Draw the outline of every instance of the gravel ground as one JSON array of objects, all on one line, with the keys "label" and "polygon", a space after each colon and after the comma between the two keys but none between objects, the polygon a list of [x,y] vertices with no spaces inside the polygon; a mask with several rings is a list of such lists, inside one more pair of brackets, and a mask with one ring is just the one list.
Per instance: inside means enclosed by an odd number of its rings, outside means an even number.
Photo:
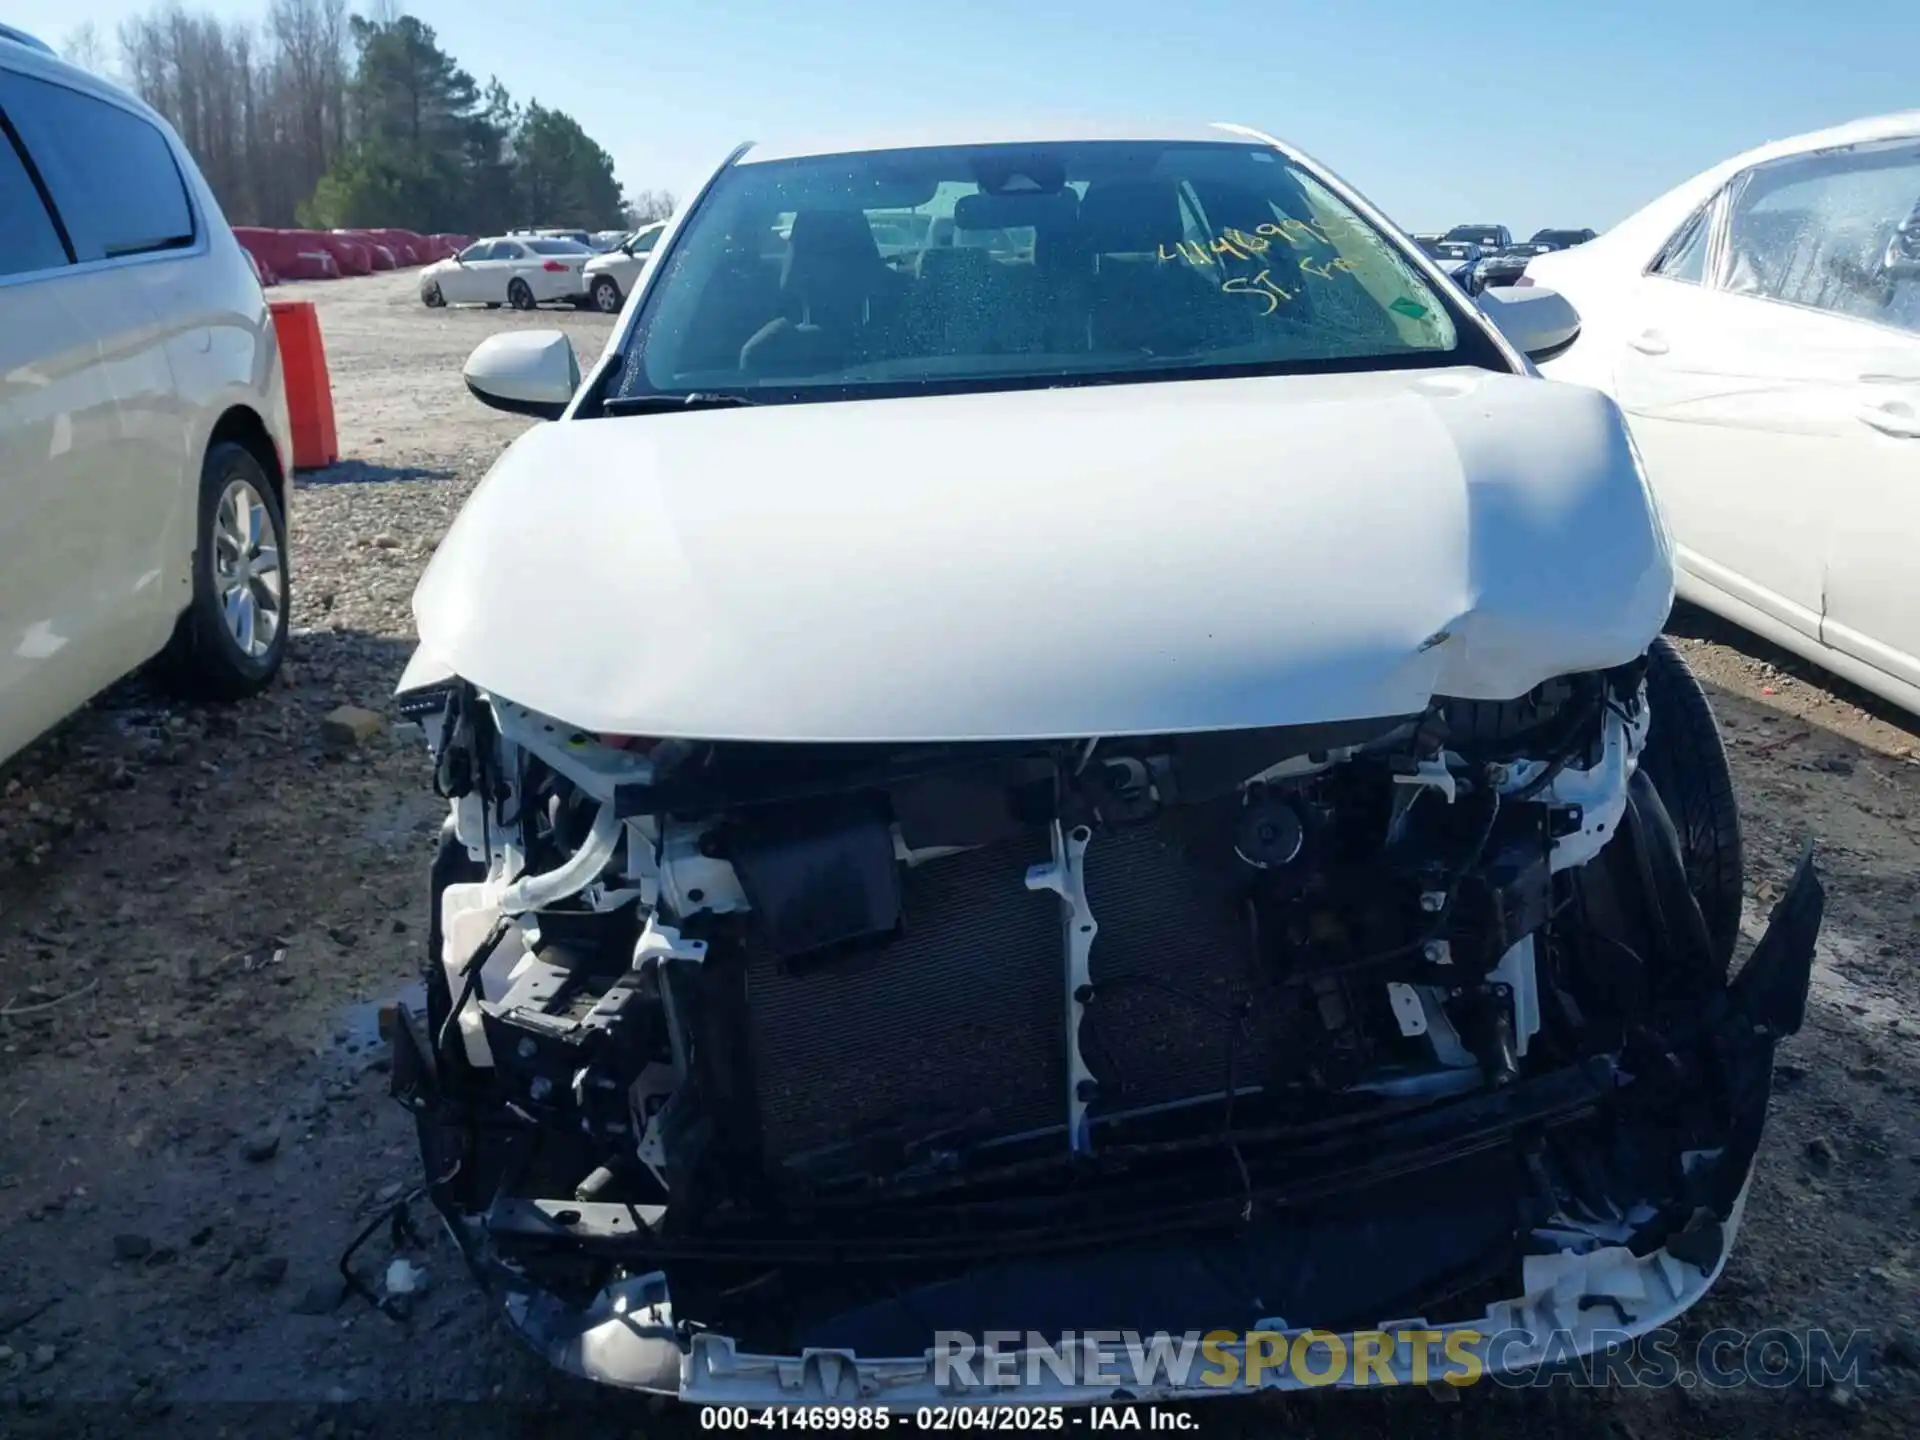
[{"label": "gravel ground", "polygon": [[[423,562],[486,465],[526,423],[485,410],[463,392],[458,366],[478,339],[503,327],[563,325],[587,360],[604,344],[611,322],[588,314],[424,310],[405,274],[282,289],[318,302],[335,386],[343,464],[299,479],[291,509],[296,624],[284,682],[254,702],[216,711],[174,706],[136,676],[0,770],[0,1434],[394,1435],[653,1434],[693,1430],[691,1417],[559,1380],[506,1339],[438,1236],[404,1251],[429,1277],[405,1326],[338,1292],[339,1252],[416,1174],[410,1131],[385,1089],[374,1012],[416,974],[423,952],[424,866],[439,818],[417,736],[395,727],[344,751],[321,744],[319,717],[343,701],[383,711],[410,646],[409,596]],[[1819,840],[1831,901],[1809,1026],[1788,1045],[1745,1229],[1726,1278],[1684,1328],[1799,1326],[1873,1330],[1874,1363],[1859,1391],[1473,1392],[1449,1405],[1419,1393],[1217,1405],[1198,1411],[1200,1432],[1475,1437],[1524,1431],[1597,1440],[1912,1433],[1919,1429],[1920,1015],[1920,742],[1912,725],[1754,641],[1684,612],[1674,624],[1726,727],[1751,848],[1749,920],[1756,928],[1805,839]],[[382,1266],[394,1253],[383,1234],[369,1250]]]}]

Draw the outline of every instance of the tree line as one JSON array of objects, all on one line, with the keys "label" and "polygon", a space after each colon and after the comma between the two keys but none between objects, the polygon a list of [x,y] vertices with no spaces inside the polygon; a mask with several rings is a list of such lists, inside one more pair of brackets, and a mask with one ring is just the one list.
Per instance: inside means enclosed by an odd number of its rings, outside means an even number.
[{"label": "tree line", "polygon": [[118,67],[91,21],[78,26],[62,48],[68,59],[123,83],[170,121],[194,156],[232,224],[324,228],[393,227],[425,232],[495,233],[521,224],[606,229],[639,224],[671,212],[673,197],[657,190],[624,197],[610,155],[566,112],[531,101],[521,106],[495,77],[482,86],[438,45],[433,28],[382,0],[366,15],[348,13],[347,0],[270,0],[262,22],[226,21],[170,3],[122,23],[117,33]]}]

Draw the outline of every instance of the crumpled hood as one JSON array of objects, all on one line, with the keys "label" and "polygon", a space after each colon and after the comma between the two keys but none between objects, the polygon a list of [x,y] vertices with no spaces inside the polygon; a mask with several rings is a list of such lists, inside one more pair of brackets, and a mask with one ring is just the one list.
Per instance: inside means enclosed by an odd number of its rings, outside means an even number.
[{"label": "crumpled hood", "polygon": [[1435,694],[1510,699],[1553,675],[1622,664],[1642,652],[1665,619],[1673,593],[1670,550],[1613,404],[1595,392],[1527,377],[1456,369],[1103,386],[560,421],[531,429],[505,453],[459,514],[413,597],[423,655],[489,691],[595,732],[744,740],[855,742],[1077,737],[1240,728],[1415,713]]}]

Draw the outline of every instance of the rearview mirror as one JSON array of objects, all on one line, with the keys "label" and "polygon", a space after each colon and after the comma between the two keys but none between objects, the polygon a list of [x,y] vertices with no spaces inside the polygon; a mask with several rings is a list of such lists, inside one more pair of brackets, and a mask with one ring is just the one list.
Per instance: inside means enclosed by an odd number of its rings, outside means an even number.
[{"label": "rearview mirror", "polygon": [[557,419],[565,411],[581,381],[578,359],[567,336],[556,329],[501,333],[488,338],[475,348],[463,368],[463,378],[474,397],[492,408],[542,419]]},{"label": "rearview mirror", "polygon": [[1483,312],[1509,342],[1535,362],[1549,360],[1564,352],[1578,337],[1582,322],[1571,303],[1556,291],[1536,285],[1488,288],[1476,298]]}]

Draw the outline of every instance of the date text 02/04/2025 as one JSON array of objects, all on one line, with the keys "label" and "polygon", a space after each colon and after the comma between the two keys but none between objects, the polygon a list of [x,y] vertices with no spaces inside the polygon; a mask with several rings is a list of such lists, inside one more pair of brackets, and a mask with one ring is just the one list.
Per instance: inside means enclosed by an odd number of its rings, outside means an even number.
[{"label": "date text 02/04/2025", "polygon": [[1198,1418],[1190,1411],[1131,1405],[1105,1405],[1071,1409],[1061,1406],[922,1406],[909,1413],[864,1406],[777,1406],[761,1407],[708,1405],[700,1409],[700,1429],[720,1431],[788,1430],[839,1432],[883,1432],[893,1430],[961,1433],[977,1431],[1028,1432],[1078,1430],[1198,1431]]}]

